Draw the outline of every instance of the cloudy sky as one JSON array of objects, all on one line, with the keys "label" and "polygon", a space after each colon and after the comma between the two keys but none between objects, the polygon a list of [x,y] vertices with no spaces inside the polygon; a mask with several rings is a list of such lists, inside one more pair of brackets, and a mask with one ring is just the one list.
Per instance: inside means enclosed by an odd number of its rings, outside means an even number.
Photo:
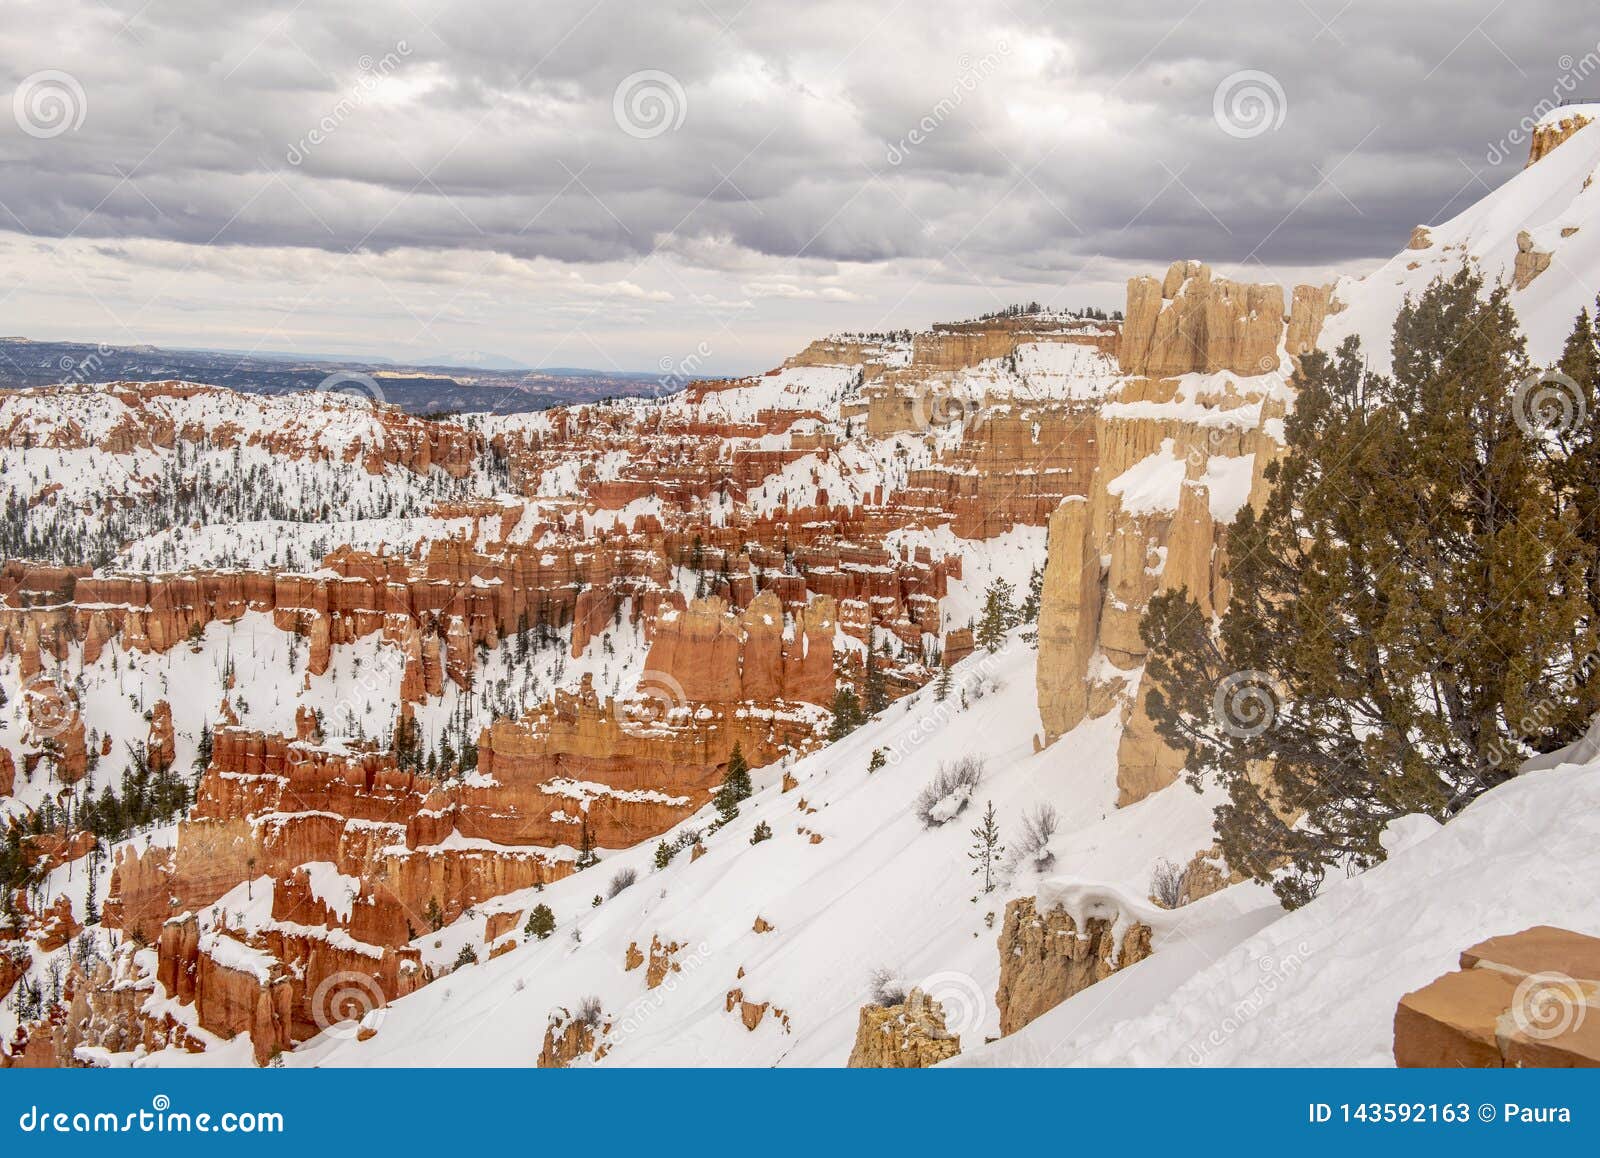
[{"label": "cloudy sky", "polygon": [[1415,224],[1448,218],[1522,166],[1527,140],[1518,125],[1554,96],[1600,93],[1600,9],[1574,0],[1184,0],[1087,4],[1056,0],[251,0],[6,0],[0,46],[0,228],[0,333],[95,341],[433,358],[485,353],[532,365],[654,370],[696,354],[709,372],[760,371],[826,331],[922,326],[1023,300],[1120,306],[1126,277],[1193,256],[1249,280],[1321,280],[1392,255]]}]

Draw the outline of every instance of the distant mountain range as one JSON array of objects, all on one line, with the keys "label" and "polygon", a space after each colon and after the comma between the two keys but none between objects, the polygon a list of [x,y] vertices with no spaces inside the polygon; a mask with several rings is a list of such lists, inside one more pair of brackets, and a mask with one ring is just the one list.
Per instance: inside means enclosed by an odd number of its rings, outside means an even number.
[{"label": "distant mountain range", "polygon": [[[382,358],[363,359],[321,354],[291,354],[90,344],[0,337],[0,390],[76,382],[189,380],[261,395],[320,388],[333,376],[343,376],[337,385],[346,392],[377,393],[383,400],[416,414],[470,411],[520,413],[606,398],[650,396],[663,390],[658,375],[562,367],[536,370],[518,367],[509,359],[486,353],[462,353],[437,363],[405,364]],[[358,375],[371,378],[378,389],[362,391]]]}]

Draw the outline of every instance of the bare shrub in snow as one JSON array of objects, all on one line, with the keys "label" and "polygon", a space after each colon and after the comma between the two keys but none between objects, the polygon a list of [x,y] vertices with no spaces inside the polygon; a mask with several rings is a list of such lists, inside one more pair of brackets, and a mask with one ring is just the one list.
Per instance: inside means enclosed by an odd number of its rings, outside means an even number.
[{"label": "bare shrub in snow", "polygon": [[1187,870],[1168,860],[1164,859],[1158,862],[1153,872],[1150,888],[1151,899],[1164,908],[1172,909],[1183,905],[1187,886]]},{"label": "bare shrub in snow", "polygon": [[608,899],[615,897],[635,883],[637,879],[637,871],[630,866],[619,870],[612,878],[608,887]]},{"label": "bare shrub in snow", "polygon": [[1030,864],[1042,871],[1054,864],[1055,856],[1048,847],[1051,839],[1059,829],[1060,823],[1059,814],[1054,806],[1046,802],[1040,802],[1023,814],[1020,833],[1012,840],[1012,867]]},{"label": "bare shrub in snow", "polygon": [[602,1010],[601,999],[595,995],[591,995],[582,999],[573,1015],[574,1020],[593,1029],[599,1026],[602,1016]]},{"label": "bare shrub in snow", "polygon": [[985,761],[979,756],[969,755],[952,762],[942,763],[935,777],[918,795],[915,802],[915,811],[925,828],[933,828],[948,822],[961,814],[970,802],[983,777]]},{"label": "bare shrub in snow", "polygon": [[905,984],[895,971],[885,967],[880,967],[871,974],[869,985],[872,1003],[878,1006],[887,1007],[904,1004],[907,999],[907,990]]}]

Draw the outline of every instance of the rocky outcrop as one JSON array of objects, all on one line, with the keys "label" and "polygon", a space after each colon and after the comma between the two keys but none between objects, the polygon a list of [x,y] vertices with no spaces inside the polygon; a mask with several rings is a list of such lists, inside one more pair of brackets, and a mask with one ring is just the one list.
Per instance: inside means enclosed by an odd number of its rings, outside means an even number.
[{"label": "rocky outcrop", "polygon": [[999,943],[1001,973],[997,997],[1002,1035],[1012,1034],[1064,1000],[1117,971],[1150,955],[1152,931],[1149,925],[1133,921],[1118,922],[1108,917],[1088,917],[1082,929],[1068,912],[1058,906],[1040,914],[1033,896],[1008,902]]},{"label": "rocky outcrop", "polygon": [[755,597],[743,611],[734,614],[720,597],[693,601],[685,611],[665,610],[655,621],[654,637],[644,668],[655,677],[648,691],[668,699],[660,705],[664,715],[693,702],[762,702],[792,700],[827,705],[835,692],[834,651],[836,608],[832,598],[820,597],[796,613],[791,627],[787,625],[783,603],[775,592],[768,588]]},{"label": "rocky outcrop", "polygon": [[1575,111],[1569,114],[1556,116],[1535,127],[1531,140],[1529,157],[1524,167],[1531,166],[1548,155],[1578,131],[1591,122],[1592,118]]},{"label": "rocky outcrop", "polygon": [[102,914],[102,923],[108,928],[121,930],[137,942],[148,942],[157,936],[178,903],[173,879],[173,849],[165,847],[152,847],[140,850],[130,843],[120,847],[113,863]]},{"label": "rocky outcrop", "polygon": [[1600,939],[1547,925],[1480,942],[1461,953],[1460,968],[1401,998],[1394,1018],[1394,1059],[1400,1067],[1600,1067]]},{"label": "rocky outcrop", "polygon": [[[458,478],[468,473],[473,458],[485,452],[482,438],[454,424],[433,422],[385,405],[353,407],[337,394],[300,395],[295,405],[264,401],[249,403],[263,419],[273,406],[297,405],[290,421],[247,429],[239,422],[217,416],[239,411],[238,395],[226,388],[176,381],[116,382],[90,387],[70,384],[30,391],[29,398],[52,406],[59,418],[44,437],[44,445],[60,450],[91,450],[120,457],[141,450],[171,449],[177,442],[202,443],[224,450],[255,444],[286,460],[359,462],[367,473],[380,474],[391,465],[420,475],[436,467]],[[37,445],[38,431],[22,405],[0,425],[0,445],[18,447]],[[105,420],[94,424],[74,418],[74,402],[91,393]],[[305,405],[308,398],[319,398],[315,406]]]},{"label": "rocky outcrop", "polygon": [[153,706],[149,732],[146,744],[146,755],[152,770],[164,770],[171,766],[175,758],[175,740],[171,707],[168,701],[160,700]]},{"label": "rocky outcrop", "polygon": [[[1275,433],[1287,405],[1286,379],[1293,365],[1280,365],[1280,350],[1292,357],[1314,346],[1326,315],[1335,308],[1331,287],[1297,286],[1287,317],[1278,286],[1242,286],[1214,279],[1203,264],[1180,261],[1162,278],[1132,280],[1119,358],[1129,374],[1097,411],[1093,472],[1082,498],[1068,497],[1051,513],[1039,622],[1038,703],[1046,746],[1088,719],[1117,709],[1124,724],[1119,748],[1118,805],[1129,805],[1174,782],[1185,757],[1159,736],[1149,716],[1141,622],[1152,596],[1185,589],[1206,614],[1227,606],[1227,527],[1246,503],[1258,509],[1266,497],[1265,468],[1284,450]],[[1212,375],[1202,379],[1176,377],[1196,373]]]},{"label": "rocky outcrop", "polygon": [[1049,742],[1078,726],[1088,714],[1088,667],[1098,642],[1098,626],[1102,602],[1100,553],[1091,538],[1087,500],[1067,499],[1052,516],[1049,525],[1047,560],[1041,591],[1039,630],[1038,698],[1041,718]]},{"label": "rocky outcrop", "polygon": [[1257,374],[1276,370],[1285,317],[1283,291],[1276,285],[1238,283],[1213,277],[1209,267],[1197,261],[1174,262],[1163,279],[1139,277],[1128,282],[1127,305],[1117,356],[1125,374],[1158,377],[1229,370],[1242,374]]},{"label": "rocky outcrop", "polygon": [[740,701],[705,703],[677,699],[677,688],[647,683],[643,698],[628,701],[600,700],[587,684],[574,695],[562,693],[522,720],[497,720],[480,739],[479,777],[449,789],[443,820],[467,836],[506,844],[577,845],[584,826],[602,847],[623,847],[659,834],[704,805],[717,784],[736,743],[751,767],[761,767],[788,750],[815,743],[815,714],[799,705],[768,703],[760,713],[742,711]]},{"label": "rocky outcrop", "polygon": [[65,946],[82,931],[82,926],[75,918],[69,898],[63,894],[57,896],[54,902],[45,907],[29,922],[33,929],[33,940],[41,952],[50,953]]},{"label": "rocky outcrop", "polygon": [[19,1025],[5,1055],[0,1055],[0,1065],[27,1068],[60,1068],[86,1065],[79,1048],[117,1053],[174,1049],[195,1053],[206,1050],[205,1034],[195,1035],[157,997],[154,977],[147,971],[133,945],[116,950],[110,961],[96,960],[86,968],[74,962],[63,981],[61,998],[38,1019]]},{"label": "rocky outcrop", "polygon": [[1517,251],[1514,262],[1512,282],[1514,288],[1518,290],[1526,289],[1535,279],[1549,267],[1553,259],[1553,253],[1536,250],[1534,239],[1528,231],[1519,231],[1517,238]]},{"label": "rocky outcrop", "polygon": [[603,1038],[609,1030],[598,1007],[583,1007],[576,1014],[564,1007],[550,1013],[542,1047],[536,1063],[539,1068],[564,1068],[585,1056],[598,1061],[607,1051],[603,1043],[597,1047],[597,1038]]},{"label": "rocky outcrop", "polygon": [[658,988],[669,974],[681,971],[681,964],[674,958],[684,947],[675,941],[663,943],[658,936],[652,936],[646,971],[646,988],[651,989]]},{"label": "rocky outcrop", "polygon": [[860,1010],[856,1038],[847,1064],[849,1068],[928,1068],[961,1053],[960,1035],[947,1031],[945,1012],[939,1002],[927,996],[921,989],[913,988],[903,1003],[888,1006],[866,1005]]},{"label": "rocky outcrop", "polygon": [[369,1014],[421,986],[429,979],[415,949],[383,950],[290,922],[272,922],[251,933],[221,925],[203,930],[194,913],[186,913],[164,924],[157,946],[157,980],[166,994],[182,1005],[193,1005],[199,1026],[225,1039],[248,1034],[258,1064],[263,1064],[275,1053],[342,1023],[360,1022]]}]

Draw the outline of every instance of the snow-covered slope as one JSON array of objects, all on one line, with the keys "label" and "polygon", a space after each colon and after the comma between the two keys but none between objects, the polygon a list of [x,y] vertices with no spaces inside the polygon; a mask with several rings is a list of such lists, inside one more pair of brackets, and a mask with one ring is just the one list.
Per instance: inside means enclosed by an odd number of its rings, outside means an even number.
[{"label": "snow-covered slope", "polygon": [[1580,309],[1593,311],[1600,286],[1594,272],[1600,268],[1600,183],[1593,180],[1600,169],[1600,105],[1567,106],[1551,113],[1546,121],[1582,114],[1592,118],[1566,141],[1451,220],[1426,228],[1426,246],[1403,250],[1377,270],[1360,279],[1344,278],[1337,284],[1336,299],[1347,307],[1328,316],[1318,345],[1331,350],[1349,335],[1359,335],[1373,370],[1386,373],[1391,365],[1390,336],[1396,313],[1407,296],[1417,296],[1435,277],[1452,275],[1470,256],[1490,281],[1512,281],[1522,233],[1531,250],[1552,255],[1548,267],[1523,288],[1513,290],[1511,299],[1528,339],[1528,353],[1536,364],[1547,364],[1557,357]]},{"label": "snow-covered slope", "polygon": [[[995,892],[984,896],[967,858],[972,828],[987,801],[994,801],[1004,831],[1014,830],[1024,810],[1049,802],[1062,814],[1050,872],[1095,877],[1142,897],[1158,859],[1184,860],[1210,842],[1210,801],[1179,785],[1130,809],[1114,809],[1117,723],[1107,717],[1041,753],[1032,752],[1037,720],[1033,649],[1015,640],[1000,656],[977,655],[957,666],[953,690],[942,704],[927,687],[842,741],[789,767],[798,787],[781,793],[777,766],[757,773],[758,792],[735,822],[705,838],[707,853],[695,861],[681,852],[664,871],[652,868],[653,847],[635,848],[547,888],[502,898],[422,943],[434,964],[447,967],[465,943],[480,951],[486,912],[547,903],[556,914],[556,934],[441,980],[386,1009],[377,1035],[364,1043],[337,1028],[294,1052],[289,1065],[529,1064],[538,1056],[549,1013],[596,995],[614,1027],[604,1065],[843,1065],[875,970],[889,970],[939,997],[966,1043],[997,1035],[998,919],[1009,897],[1035,893],[1041,879],[1033,865],[1019,866]],[[914,799],[942,763],[968,753],[985,758],[987,773],[970,807],[954,822],[926,831],[914,813]],[[646,989],[643,968],[623,969],[629,944],[646,951],[652,935],[681,944],[680,969],[657,989]],[[1270,897],[1252,885],[1196,906],[1195,927],[1234,920],[1240,910],[1276,910]],[[776,1008],[751,1032],[727,1005],[734,989]],[[624,866],[638,870],[638,883],[596,907],[592,902]],[[714,815],[709,809],[682,826],[704,831]],[[752,846],[751,832],[765,821],[773,838]],[[887,765],[869,773],[873,749],[883,749]],[[227,1052],[196,1056],[201,1065],[228,1061]],[[758,916],[774,929],[754,932]]]},{"label": "snow-covered slope", "polygon": [[1481,797],[1446,827],[1408,817],[1385,863],[1361,875],[1331,884],[1311,903],[1254,931],[1256,914],[1180,941],[1180,952],[1160,952],[1063,1003],[1014,1035],[959,1060],[962,1065],[1392,1065],[1393,1021],[1399,997],[1454,969],[1462,950],[1486,938],[1548,923],[1600,936],[1594,889],[1600,870],[1600,762],[1529,772]]}]

